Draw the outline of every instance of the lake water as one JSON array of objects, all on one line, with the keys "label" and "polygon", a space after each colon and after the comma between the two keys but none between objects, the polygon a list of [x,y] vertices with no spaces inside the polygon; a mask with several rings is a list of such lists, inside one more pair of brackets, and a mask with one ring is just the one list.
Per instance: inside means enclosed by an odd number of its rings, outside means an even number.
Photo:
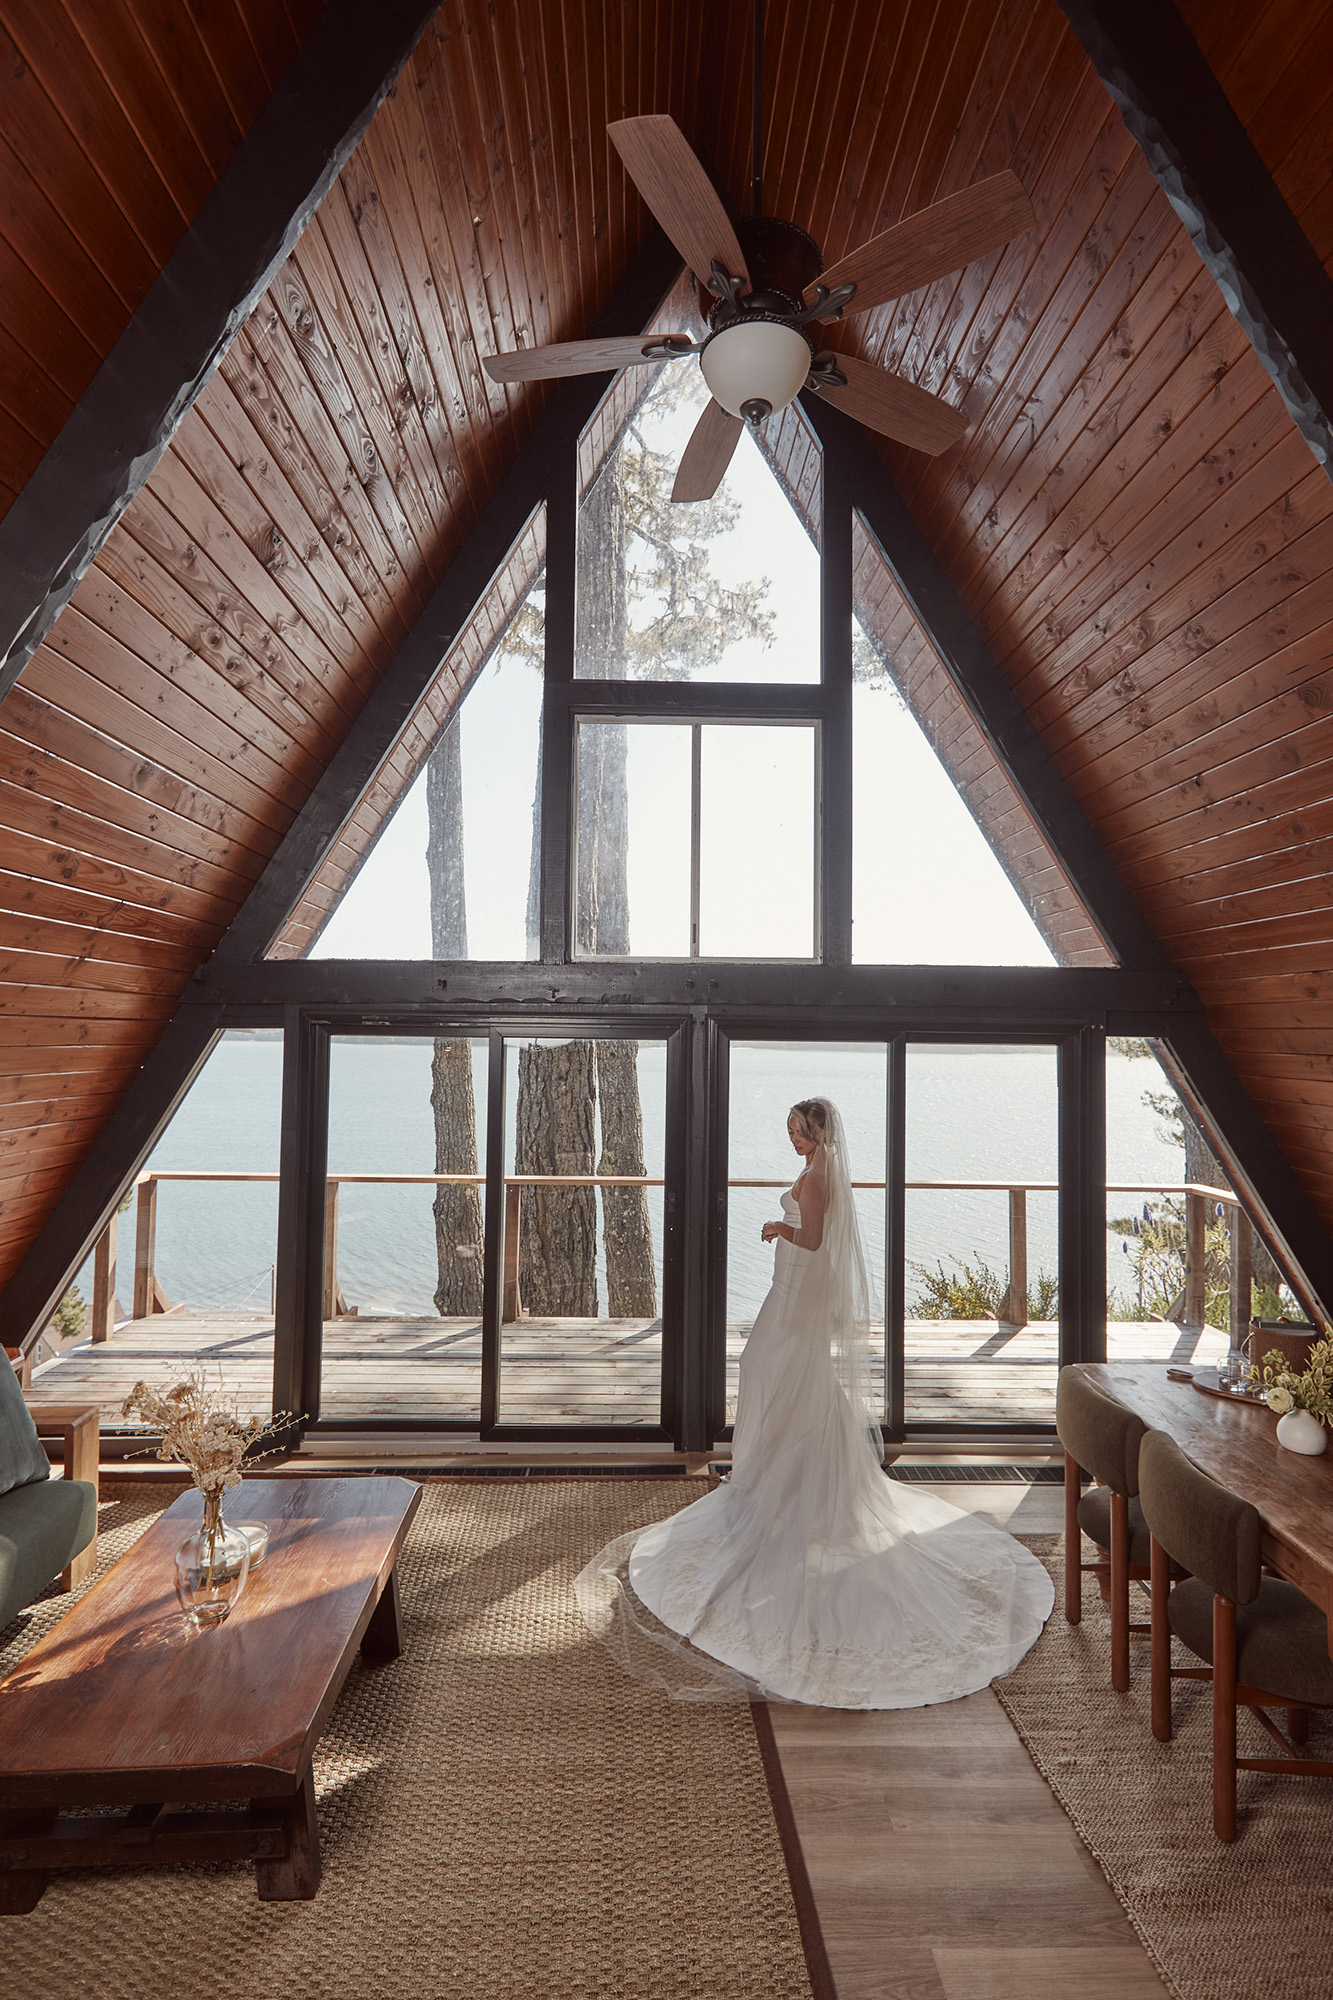
[{"label": "lake water", "polygon": [[[907,1163],[910,1180],[1056,1179],[1055,1049],[911,1045],[908,1062]],[[784,1131],[787,1108],[796,1098],[826,1093],[843,1111],[854,1178],[882,1180],[884,1174],[886,1061],[883,1045],[733,1044],[729,1172],[732,1179],[790,1178],[797,1164]],[[276,1250],[277,1184],[166,1184],[159,1191],[156,1264],[165,1292],[191,1312],[268,1311]],[[429,1043],[365,1039],[336,1039],[331,1066],[329,1170],[426,1174],[434,1169]],[[219,1045],[151,1158],[159,1169],[276,1171],[279,1157],[282,1045],[278,1038],[228,1035]],[[430,1314],[436,1275],[430,1187],[350,1186],[340,1196],[339,1276],[344,1295],[364,1314]],[[908,1192],[908,1259],[926,1267],[982,1259],[1002,1273],[1007,1265],[1008,1195],[997,1191]],[[1155,1060],[1111,1054],[1108,1063],[1108,1180],[1174,1184],[1183,1180],[1183,1150],[1164,1137],[1160,1118],[1142,1101],[1145,1091],[1169,1088]],[[769,1284],[773,1253],[758,1240],[762,1220],[777,1213],[777,1190],[746,1188],[730,1196],[728,1309],[730,1318],[750,1318]],[[648,1173],[662,1173],[665,1050],[643,1043],[638,1059]],[[1029,1274],[1056,1270],[1056,1201],[1053,1194],[1029,1196]],[[883,1279],[883,1193],[863,1190],[856,1199],[875,1286]],[[517,1048],[510,1046],[506,1159],[512,1169]],[[121,1299],[127,1305],[133,1217],[122,1224]],[[1120,1239],[1108,1234],[1110,1281],[1128,1287]],[[475,1095],[484,1126],[485,1044],[474,1046]],[[661,1190],[651,1190],[650,1207],[660,1264]],[[1141,1204],[1118,1195],[1110,1212],[1125,1214]],[[77,1282],[91,1297],[91,1259]],[[599,1270],[599,1300],[605,1310],[605,1274]]]}]

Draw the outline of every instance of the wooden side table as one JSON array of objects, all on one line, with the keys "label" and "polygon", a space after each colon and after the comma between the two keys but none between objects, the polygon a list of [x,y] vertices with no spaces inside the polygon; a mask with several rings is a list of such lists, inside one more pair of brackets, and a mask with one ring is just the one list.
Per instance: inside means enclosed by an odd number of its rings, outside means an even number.
[{"label": "wooden side table", "polygon": [[[100,1412],[97,1407],[55,1403],[25,1398],[40,1438],[58,1435],[63,1439],[63,1469],[65,1478],[88,1482],[98,1489],[100,1446]],[[74,1589],[92,1573],[97,1561],[97,1536],[95,1531],[91,1542],[62,1573],[62,1585],[67,1590]]]}]

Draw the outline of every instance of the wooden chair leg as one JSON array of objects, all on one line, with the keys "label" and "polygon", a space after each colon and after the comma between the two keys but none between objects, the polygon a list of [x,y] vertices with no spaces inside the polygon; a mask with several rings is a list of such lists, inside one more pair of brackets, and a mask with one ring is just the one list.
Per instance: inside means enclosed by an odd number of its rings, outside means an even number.
[{"label": "wooden chair leg", "polygon": [[1304,1707],[1291,1707],[1287,1712],[1288,1734],[1292,1743],[1302,1745],[1308,1741],[1310,1725],[1310,1710]]},{"label": "wooden chair leg", "polygon": [[1127,1692],[1130,1686],[1129,1645],[1129,1527],[1128,1498],[1123,1494],[1113,1491],[1110,1497],[1110,1579],[1112,1686],[1117,1692]]},{"label": "wooden chair leg", "polygon": [[1216,1594],[1213,1603],[1213,1674],[1214,1768],[1213,1772],[1214,1830],[1219,1839],[1228,1843],[1236,1839],[1237,1813],[1236,1606],[1228,1599]]},{"label": "wooden chair leg", "polygon": [[1153,1536],[1150,1546],[1151,1636],[1151,1705],[1152,1733],[1157,1740],[1166,1742],[1172,1739],[1171,1654],[1171,1634],[1168,1616],[1168,1603],[1170,1587],[1169,1559],[1165,1550]]},{"label": "wooden chair leg", "polygon": [[1080,1496],[1080,1469],[1070,1454],[1066,1452],[1064,1483],[1065,1505],[1065,1615],[1068,1623],[1077,1624],[1081,1622],[1081,1566],[1082,1544],[1077,1512]]}]

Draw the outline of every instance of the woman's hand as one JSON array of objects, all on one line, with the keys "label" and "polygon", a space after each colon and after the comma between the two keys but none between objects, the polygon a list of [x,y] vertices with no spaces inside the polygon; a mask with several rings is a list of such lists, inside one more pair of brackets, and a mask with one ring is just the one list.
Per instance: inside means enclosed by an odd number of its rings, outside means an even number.
[{"label": "woman's hand", "polygon": [[761,1241],[766,1244],[780,1236],[783,1232],[783,1225],[781,1221],[774,1220],[763,1223],[761,1230]]}]

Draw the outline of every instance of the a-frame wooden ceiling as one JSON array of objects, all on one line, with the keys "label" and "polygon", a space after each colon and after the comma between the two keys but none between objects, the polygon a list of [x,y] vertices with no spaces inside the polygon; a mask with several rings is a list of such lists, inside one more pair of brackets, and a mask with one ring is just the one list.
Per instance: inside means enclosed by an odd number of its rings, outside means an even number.
[{"label": "a-frame wooden ceiling", "polygon": [[[12,1270],[172,1010],[180,989],[229,922],[537,421],[544,390],[490,385],[479,355],[585,333],[650,228],[604,134],[611,118],[669,110],[737,198],[748,180],[749,0],[450,0],[432,20],[389,100],[0,712],[0,1280]],[[1007,164],[1025,181],[1039,219],[1035,233],[836,335],[962,407],[968,436],[936,461],[884,445],[883,459],[1157,935],[1204,998],[1214,1031],[1325,1218],[1333,1222],[1333,1022],[1327,998],[1333,951],[1333,751],[1327,654],[1333,626],[1333,492],[1053,0],[850,0],[835,9],[768,0],[767,207],[812,231],[829,260],[902,215]],[[0,0],[0,503],[20,491],[320,13],[309,0]],[[1323,258],[1333,259],[1327,8],[1185,0],[1182,11]],[[908,663],[923,643],[899,622],[893,639]]]}]

